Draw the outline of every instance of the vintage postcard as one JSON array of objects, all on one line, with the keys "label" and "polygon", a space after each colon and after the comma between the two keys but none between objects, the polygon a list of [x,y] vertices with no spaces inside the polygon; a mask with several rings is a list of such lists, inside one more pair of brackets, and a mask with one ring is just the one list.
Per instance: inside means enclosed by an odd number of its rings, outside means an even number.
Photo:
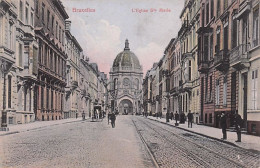
[{"label": "vintage postcard", "polygon": [[254,0],[48,0],[0,0],[0,168],[165,168],[180,168],[211,167],[230,168],[239,167],[260,168],[260,83],[259,79],[260,63],[260,0]]}]

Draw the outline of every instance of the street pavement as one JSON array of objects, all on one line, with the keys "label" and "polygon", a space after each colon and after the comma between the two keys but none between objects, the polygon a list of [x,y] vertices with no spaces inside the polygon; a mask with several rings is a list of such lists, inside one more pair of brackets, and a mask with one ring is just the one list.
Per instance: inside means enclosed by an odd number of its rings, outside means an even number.
[{"label": "street pavement", "polygon": [[139,168],[162,167],[247,167],[259,167],[259,152],[256,151],[259,143],[258,137],[252,137],[248,135],[242,135],[242,143],[235,143],[236,137],[236,133],[232,132],[228,132],[228,141],[221,141],[222,134],[220,129],[194,124],[192,128],[188,128],[187,124],[182,124],[177,127],[173,127],[174,121],[165,125],[165,118],[159,119],[152,117],[147,118],[140,116],[126,116],[118,115],[116,121],[116,127],[112,129],[111,124],[108,125],[107,118],[93,122],[89,119],[83,121],[79,118],[54,121],[36,122],[20,125],[9,126],[10,132],[0,132],[0,167],[35,168],[48,167],[69,168],[74,167],[79,168],[83,167],[96,168],[102,167],[107,168]]},{"label": "street pavement", "polygon": [[[50,122],[46,125],[42,122],[31,123],[30,128],[32,129],[23,129],[22,130],[12,128],[12,130],[20,131],[18,133],[0,136],[0,167],[35,168],[47,167],[64,168],[82,168],[97,168],[101,167],[108,168],[126,168],[139,168],[154,167],[152,162],[130,118],[125,116],[118,116],[116,120],[116,127],[113,128],[108,124],[107,120],[93,122],[89,119],[84,121],[73,119],[66,122],[57,121],[55,122]],[[40,125],[39,129],[36,125]]]},{"label": "street pavement", "polygon": [[[233,132],[227,131],[227,140],[225,140],[225,142],[233,145],[238,146],[245,149],[260,151],[260,137],[246,134],[242,134],[242,142],[234,142],[237,140],[237,136],[236,132]],[[185,124],[179,124],[178,128],[183,129],[187,131],[199,134],[205,136],[213,138],[216,140],[222,141],[221,138],[223,137],[221,129],[208,126],[195,124],[193,122],[192,128],[188,128],[188,122],[185,122]],[[163,123],[166,123],[166,119],[164,118],[158,118],[150,116],[149,116],[146,118],[153,120]],[[170,120],[170,122],[166,124],[168,124],[172,126],[175,126],[175,120]]]}]

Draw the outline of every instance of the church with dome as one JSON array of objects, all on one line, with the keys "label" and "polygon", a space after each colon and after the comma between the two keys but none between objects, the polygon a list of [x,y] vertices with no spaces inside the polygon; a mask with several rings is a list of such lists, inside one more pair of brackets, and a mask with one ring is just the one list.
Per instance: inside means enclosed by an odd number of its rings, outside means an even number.
[{"label": "church with dome", "polygon": [[112,67],[110,71],[110,87],[109,85],[110,93],[111,105],[112,111],[115,110],[122,114],[132,114],[141,113],[142,95],[142,88],[143,70],[141,66],[137,56],[130,50],[129,45],[127,38],[125,42],[125,47],[123,51],[118,54],[114,60]]}]

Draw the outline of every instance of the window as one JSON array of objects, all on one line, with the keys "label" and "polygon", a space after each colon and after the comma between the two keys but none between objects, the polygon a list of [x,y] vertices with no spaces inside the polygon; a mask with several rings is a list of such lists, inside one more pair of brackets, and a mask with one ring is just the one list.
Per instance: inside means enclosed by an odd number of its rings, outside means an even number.
[{"label": "window", "polygon": [[19,18],[22,22],[23,20],[23,3],[24,2],[20,1],[19,14]]},{"label": "window", "polygon": [[208,119],[207,114],[207,112],[205,115],[205,123],[207,123],[207,117]]},{"label": "window", "polygon": [[209,51],[210,51],[209,55],[209,59],[212,60],[213,58],[213,34],[211,34],[210,37],[210,44]]},{"label": "window", "polygon": [[228,0],[224,0],[224,11],[228,6]]},{"label": "window", "polygon": [[209,98],[210,103],[212,100],[212,87],[213,89],[212,84],[213,86],[212,79],[212,74],[210,77],[210,85]]},{"label": "window", "polygon": [[34,26],[34,17],[32,11],[31,14],[31,26]]},{"label": "window", "polygon": [[25,9],[25,24],[29,24],[29,19],[28,21],[29,17],[28,8],[27,6]]},{"label": "window", "polygon": [[51,25],[52,31],[54,27],[54,16],[52,16],[52,20]]},{"label": "window", "polygon": [[235,18],[233,18],[232,25],[232,48],[235,48],[237,45],[237,35],[238,37],[237,30],[237,19]]},{"label": "window", "polygon": [[35,0],[35,10],[37,15],[39,12],[39,6],[38,8],[39,5],[38,0]]},{"label": "window", "polygon": [[221,16],[220,15],[220,0],[217,0],[217,17]]},{"label": "window", "polygon": [[219,52],[220,48],[220,27],[218,27],[216,32],[217,34],[217,38],[215,51],[216,53]]},{"label": "window", "polygon": [[13,24],[9,22],[9,39],[10,43],[9,46],[11,50],[13,47],[12,48],[13,44],[12,46],[13,42]]},{"label": "window", "polygon": [[225,76],[223,82],[223,105],[226,106],[227,104],[227,76]]},{"label": "window", "polygon": [[211,7],[211,20],[214,16],[214,0],[211,0],[211,5],[210,3]]},{"label": "window", "polygon": [[203,61],[208,61],[209,48],[209,44],[208,37],[209,39],[208,35],[205,35],[204,38],[204,54]]},{"label": "window", "polygon": [[213,119],[212,114],[213,113],[210,113],[209,116],[209,123],[212,123],[212,117]]},{"label": "window", "polygon": [[12,98],[11,100],[12,96],[12,76],[8,76],[8,108],[11,108],[11,102]]},{"label": "window", "polygon": [[254,8],[253,15],[253,47],[255,47],[259,45],[259,8],[258,6],[255,10]]},{"label": "window", "polygon": [[59,26],[59,42],[61,42],[61,26]]},{"label": "window", "polygon": [[202,20],[201,24],[202,22],[202,27],[206,26],[204,25],[204,21],[205,17],[204,19],[205,15],[205,9],[203,7],[202,12]]},{"label": "window", "polygon": [[41,87],[41,108],[43,111],[44,107],[44,87]]},{"label": "window", "polygon": [[22,60],[23,56],[23,53],[22,44],[19,43],[19,66],[22,67],[23,65],[23,58]]},{"label": "window", "polygon": [[44,17],[45,13],[44,15],[45,6],[43,2],[42,4],[42,20],[44,23]]},{"label": "window", "polygon": [[8,120],[9,120],[9,124],[13,124],[13,117],[9,117]]},{"label": "window", "polygon": [[50,15],[50,11],[48,9],[47,11],[47,28],[49,28]]},{"label": "window", "polygon": [[56,28],[55,33],[56,35],[56,39],[58,39],[58,22],[56,20]]},{"label": "window", "polygon": [[27,109],[26,107],[27,105],[27,89],[28,88],[24,87],[24,111],[28,110]]},{"label": "window", "polygon": [[228,17],[227,17],[224,23],[224,33],[223,31],[224,39],[224,43],[223,41],[224,45],[223,48],[225,49],[223,50],[228,50],[228,30],[229,32],[228,28],[229,30],[228,25]]},{"label": "window", "polygon": [[209,22],[209,3],[207,3],[206,6],[206,24],[210,23]]},{"label": "window", "polygon": [[257,88],[258,82],[257,84],[258,76],[258,70],[254,70],[253,72],[252,70],[252,87],[251,91],[252,95],[252,109],[255,110],[257,109]]}]

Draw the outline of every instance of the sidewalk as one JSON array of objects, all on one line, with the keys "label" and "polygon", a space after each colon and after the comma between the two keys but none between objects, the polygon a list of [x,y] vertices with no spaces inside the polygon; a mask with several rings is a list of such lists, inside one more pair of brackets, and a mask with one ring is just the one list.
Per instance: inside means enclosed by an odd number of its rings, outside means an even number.
[{"label": "sidewalk", "polygon": [[72,118],[59,120],[45,121],[37,121],[25,124],[10,125],[8,126],[9,130],[10,131],[0,131],[0,136],[4,136],[6,135],[13,134],[17,133],[24,132],[36,129],[38,129],[50,126],[58,125],[68,123],[80,121],[82,121],[82,120],[81,116],[80,118]]},{"label": "sidewalk", "polygon": [[[185,124],[180,124],[176,127],[178,128],[191,132],[214,139],[220,141],[237,146],[242,148],[251,150],[258,151],[260,152],[260,137],[251,135],[242,134],[242,139],[241,137],[242,142],[234,142],[237,140],[237,136],[236,132],[227,132],[227,140],[224,141],[220,139],[223,137],[221,129],[207,126],[203,125],[192,124],[192,128],[188,128],[188,122],[185,122]],[[156,117],[153,117],[149,116],[146,118],[153,120],[158,121],[162,123],[166,123],[166,120],[165,118],[161,118],[156,119]],[[175,127],[175,120],[170,120],[169,124],[168,122],[167,124],[171,125]]]}]

